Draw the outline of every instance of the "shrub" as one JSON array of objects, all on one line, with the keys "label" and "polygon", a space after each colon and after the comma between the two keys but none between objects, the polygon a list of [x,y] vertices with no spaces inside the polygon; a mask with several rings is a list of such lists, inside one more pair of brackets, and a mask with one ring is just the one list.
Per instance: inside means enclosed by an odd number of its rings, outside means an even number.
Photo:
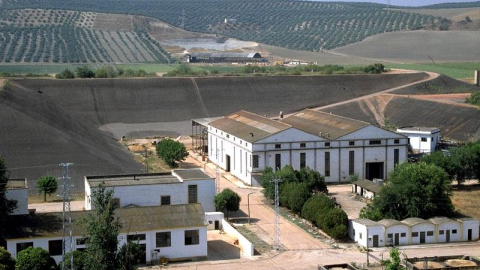
[{"label": "shrub", "polygon": [[0,269],[5,270],[15,270],[15,260],[8,251],[4,248],[0,246]]},{"label": "shrub", "polygon": [[17,256],[17,261],[16,268],[23,270],[56,270],[57,266],[54,259],[51,257],[47,251],[39,247],[35,248],[29,246],[28,248],[19,252]]},{"label": "shrub", "polygon": [[71,79],[75,78],[75,77],[74,73],[70,70],[66,68],[66,69],[63,70],[59,73],[54,76],[58,79]]},{"label": "shrub", "polygon": [[171,167],[177,167],[177,161],[181,161],[185,159],[188,155],[188,153],[185,147],[182,143],[175,141],[171,139],[164,139],[158,143],[156,147],[157,155],[161,158]]}]

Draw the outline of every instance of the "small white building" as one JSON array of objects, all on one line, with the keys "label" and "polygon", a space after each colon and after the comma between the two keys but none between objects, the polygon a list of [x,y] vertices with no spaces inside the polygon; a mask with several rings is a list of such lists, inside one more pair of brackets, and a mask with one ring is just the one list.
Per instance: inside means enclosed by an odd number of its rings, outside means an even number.
[{"label": "small white building", "polygon": [[5,195],[7,200],[14,200],[17,202],[17,206],[10,215],[21,215],[28,214],[28,184],[27,179],[9,179],[8,181]]},{"label": "small white building", "polygon": [[168,173],[135,174],[121,175],[91,176],[85,176],[85,210],[92,210],[91,194],[95,190],[103,183],[107,189],[114,189],[114,197],[118,202],[120,207],[133,206],[179,205],[184,204],[201,203],[204,211],[209,212],[215,211],[214,201],[215,191],[215,179],[206,174],[202,169],[178,169]]},{"label": "small white building", "polygon": [[304,167],[308,167],[324,175],[326,182],[347,182],[350,175],[357,174],[362,178],[371,180],[375,178],[386,179],[396,165],[406,160],[407,156],[407,138],[402,135],[383,129],[365,122],[331,114],[307,109],[277,121],[245,111],[240,111],[213,121],[207,124],[208,136],[208,159],[249,185],[258,185],[258,180],[263,170],[267,167],[280,169],[287,165],[291,165],[294,169],[298,170]]},{"label": "small white building", "polygon": [[397,129],[397,133],[404,135],[408,137],[408,141],[411,148],[415,153],[430,153],[435,151],[439,142],[440,138],[440,129],[433,127],[403,127]]},{"label": "small white building", "polygon": [[[123,245],[127,240],[138,241],[144,253],[142,264],[158,261],[162,257],[173,260],[203,258],[207,257],[207,224],[204,213],[199,203],[183,205],[168,205],[145,207],[136,207],[118,208],[115,213],[123,226],[119,235],[119,247]],[[48,213],[12,216],[12,221],[6,235],[7,249],[15,259],[21,250],[31,247],[40,247],[48,251],[58,264],[62,259],[62,212]],[[85,233],[83,225],[78,222],[87,216],[90,211],[73,211],[72,215],[73,233],[73,250],[81,250],[85,248]]]},{"label": "small white building", "polygon": [[444,217],[435,217],[428,220],[435,225],[435,229],[437,240],[436,238],[436,242],[440,243],[449,242],[457,242],[462,240],[461,229],[461,223],[456,220],[451,219]]},{"label": "small white building", "polygon": [[[385,246],[384,231],[384,226],[374,221],[367,219],[355,219],[350,221],[349,232],[349,237],[360,245],[368,248],[375,247],[380,247]],[[367,243],[367,238],[368,240],[368,246]]]},{"label": "small white building", "polygon": [[410,227],[410,244],[427,244],[436,242],[435,231],[435,225],[428,220],[426,220],[419,218],[408,218],[402,221],[402,222]]},{"label": "small white building", "polygon": [[381,190],[381,186],[372,181],[364,179],[352,182],[352,193],[354,193],[358,195],[368,199],[373,200],[375,196],[379,194]]},{"label": "small white building", "polygon": [[222,212],[206,212],[205,214],[205,218],[208,223],[208,225],[207,229],[210,230],[220,230],[222,226],[222,221],[224,218],[224,213]]},{"label": "small white building", "polygon": [[385,246],[389,246],[408,245],[409,243],[409,239],[410,229],[408,225],[399,221],[392,219],[384,219],[377,222],[385,227],[385,240],[386,238]]},{"label": "small white building", "polygon": [[460,218],[456,220],[461,223],[461,240],[459,241],[471,241],[478,240],[479,238],[479,227],[480,223],[478,219],[470,218]]}]

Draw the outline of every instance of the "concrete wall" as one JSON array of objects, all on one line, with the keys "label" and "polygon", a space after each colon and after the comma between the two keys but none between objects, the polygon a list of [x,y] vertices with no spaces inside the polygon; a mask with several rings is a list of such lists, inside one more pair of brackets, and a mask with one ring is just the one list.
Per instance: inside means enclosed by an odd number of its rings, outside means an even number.
[{"label": "concrete wall", "polygon": [[[422,232],[426,233],[425,234],[425,243],[435,243],[435,228],[434,224],[430,223],[422,223],[411,227],[410,232],[410,244],[420,244],[420,237]],[[433,235],[429,236],[428,237],[428,232],[433,232]],[[417,233],[419,234],[415,237],[412,236],[413,233]]]},{"label": "concrete wall", "polygon": [[251,257],[254,255],[254,245],[241,234],[224,219],[222,221],[222,225],[223,229],[227,234],[232,236],[238,240],[241,251],[244,256]]},{"label": "concrete wall", "polygon": [[28,214],[28,189],[25,188],[21,189],[10,189],[10,188],[6,190],[6,195],[5,195],[8,200],[13,200],[17,201],[17,208],[13,211],[12,215],[21,215]]},{"label": "concrete wall", "polygon": [[460,223],[462,227],[461,237],[461,241],[468,241],[468,230],[471,229],[472,231],[472,237],[471,241],[477,241],[479,238],[479,221],[477,220],[470,220],[466,221],[463,221]]},{"label": "concrete wall", "polygon": [[224,218],[224,213],[220,212],[206,212],[205,214],[205,218],[208,222],[209,223],[207,227],[208,230],[215,230],[215,223],[216,221],[219,222],[220,229],[221,227],[222,221]]},{"label": "concrete wall", "polygon": [[[369,248],[373,247],[373,240],[374,236],[378,236],[378,246],[380,247],[385,246],[384,229],[383,225],[370,226],[366,226],[363,224],[358,223],[354,221],[351,221],[350,224],[349,234],[350,238],[362,246],[367,247],[367,238],[368,240],[368,246]],[[368,237],[367,234],[367,228],[368,230]]]},{"label": "concrete wall", "polygon": [[[461,227],[459,222],[454,220],[453,220],[446,222],[436,225],[437,241],[437,242],[441,243],[446,242],[454,242],[460,241],[462,240],[462,236]],[[447,237],[448,233],[450,238],[449,241],[447,241]],[[442,232],[443,230],[443,234],[439,234]]]},{"label": "concrete wall", "polygon": [[[410,234],[410,230],[408,226],[406,225],[394,225],[389,227],[385,228],[385,237],[386,241],[385,245],[395,245],[395,235],[399,233],[399,245],[407,245],[409,244]],[[388,236],[389,234],[392,234],[391,242]],[[401,235],[404,234],[404,236]]]}]

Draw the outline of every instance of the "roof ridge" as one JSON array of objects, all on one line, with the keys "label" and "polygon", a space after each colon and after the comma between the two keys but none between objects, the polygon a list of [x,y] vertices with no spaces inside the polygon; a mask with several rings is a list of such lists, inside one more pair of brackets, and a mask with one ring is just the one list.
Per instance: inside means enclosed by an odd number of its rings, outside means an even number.
[{"label": "roof ridge", "polygon": [[[265,116],[248,111],[242,109],[242,110],[236,112],[244,112],[251,115],[257,116],[264,119],[280,124],[288,127],[293,127],[289,124],[287,124],[282,122]],[[231,113],[233,114],[228,114],[231,115],[236,113]]]},{"label": "roof ridge", "polygon": [[[337,114],[329,113],[322,111],[312,109],[308,108],[307,108],[303,111],[309,111],[321,113],[330,115],[334,115],[334,116],[350,120],[363,123],[368,125],[372,125],[371,123],[355,119],[348,117],[342,116]],[[297,114],[301,112],[303,112],[302,111],[295,113]]]}]

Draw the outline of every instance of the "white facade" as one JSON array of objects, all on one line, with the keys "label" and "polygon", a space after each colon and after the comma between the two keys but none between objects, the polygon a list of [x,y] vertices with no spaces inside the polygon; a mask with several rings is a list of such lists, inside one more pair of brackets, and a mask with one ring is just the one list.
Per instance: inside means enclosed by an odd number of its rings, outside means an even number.
[{"label": "white facade", "polygon": [[[175,170],[170,174],[147,174],[127,175],[111,176],[103,177],[89,176],[85,177],[85,210],[92,210],[91,194],[95,190],[98,183],[103,181],[108,189],[114,189],[114,197],[119,199],[120,207],[132,205],[139,206],[151,206],[162,205],[162,199],[172,205],[188,204],[191,197],[189,197],[189,188],[196,186],[196,200],[192,203],[200,203],[205,212],[210,212],[215,211],[214,201],[215,191],[215,180],[199,169],[194,169],[190,170]],[[197,177],[181,177],[185,175],[194,175]]]},{"label": "white facade", "polygon": [[461,225],[458,221],[446,218],[440,217],[436,217],[429,220],[435,225],[435,229],[438,243],[451,242],[457,242],[462,240],[461,229]]},{"label": "white facade", "polygon": [[[384,231],[384,226],[376,222],[366,219],[356,219],[350,221],[349,232],[349,237],[360,245],[366,247],[378,247],[385,246]],[[368,240],[368,246],[367,243],[367,238]]]},{"label": "white facade", "polygon": [[23,215],[28,214],[28,190],[27,179],[9,179],[5,195],[7,200],[14,200],[17,202],[17,206],[10,215]]},{"label": "white facade", "polygon": [[205,214],[205,218],[208,223],[207,229],[210,230],[218,230],[222,228],[222,221],[224,218],[224,213],[222,212],[206,212]]},{"label": "white facade", "polygon": [[[316,124],[297,125],[288,123],[290,116],[277,122],[248,112],[239,112],[212,122],[207,125],[208,131],[208,159],[249,185],[256,185],[255,177],[267,167],[280,168],[289,165],[298,170],[305,166],[319,172],[325,176],[326,182],[347,182],[350,175],[358,174],[361,179],[371,179],[376,178],[387,179],[394,166],[407,159],[407,140],[405,136],[376,127],[367,123],[328,114],[307,110],[306,113],[314,114],[321,121],[323,116],[333,119],[336,126],[332,128],[324,123],[319,123],[318,127],[327,126],[326,130],[334,129],[337,133],[333,136],[328,132],[317,132],[308,128]],[[351,127],[346,132],[344,126]],[[343,127],[341,121],[347,122]]]},{"label": "white facade", "polygon": [[461,240],[459,241],[471,241],[477,239],[479,239],[479,224],[480,226],[479,220],[471,218],[461,218],[456,220],[459,221],[461,225]]},{"label": "white facade", "polygon": [[410,231],[409,226],[399,221],[389,219],[385,219],[378,222],[380,224],[384,225],[385,229],[385,240],[386,238],[385,246],[389,246],[408,245],[409,243],[409,237]]},{"label": "white facade", "polygon": [[430,153],[435,151],[439,142],[440,138],[440,130],[437,128],[415,127],[406,127],[397,129],[397,133],[402,134],[408,137],[409,144],[412,150],[417,153]]}]

